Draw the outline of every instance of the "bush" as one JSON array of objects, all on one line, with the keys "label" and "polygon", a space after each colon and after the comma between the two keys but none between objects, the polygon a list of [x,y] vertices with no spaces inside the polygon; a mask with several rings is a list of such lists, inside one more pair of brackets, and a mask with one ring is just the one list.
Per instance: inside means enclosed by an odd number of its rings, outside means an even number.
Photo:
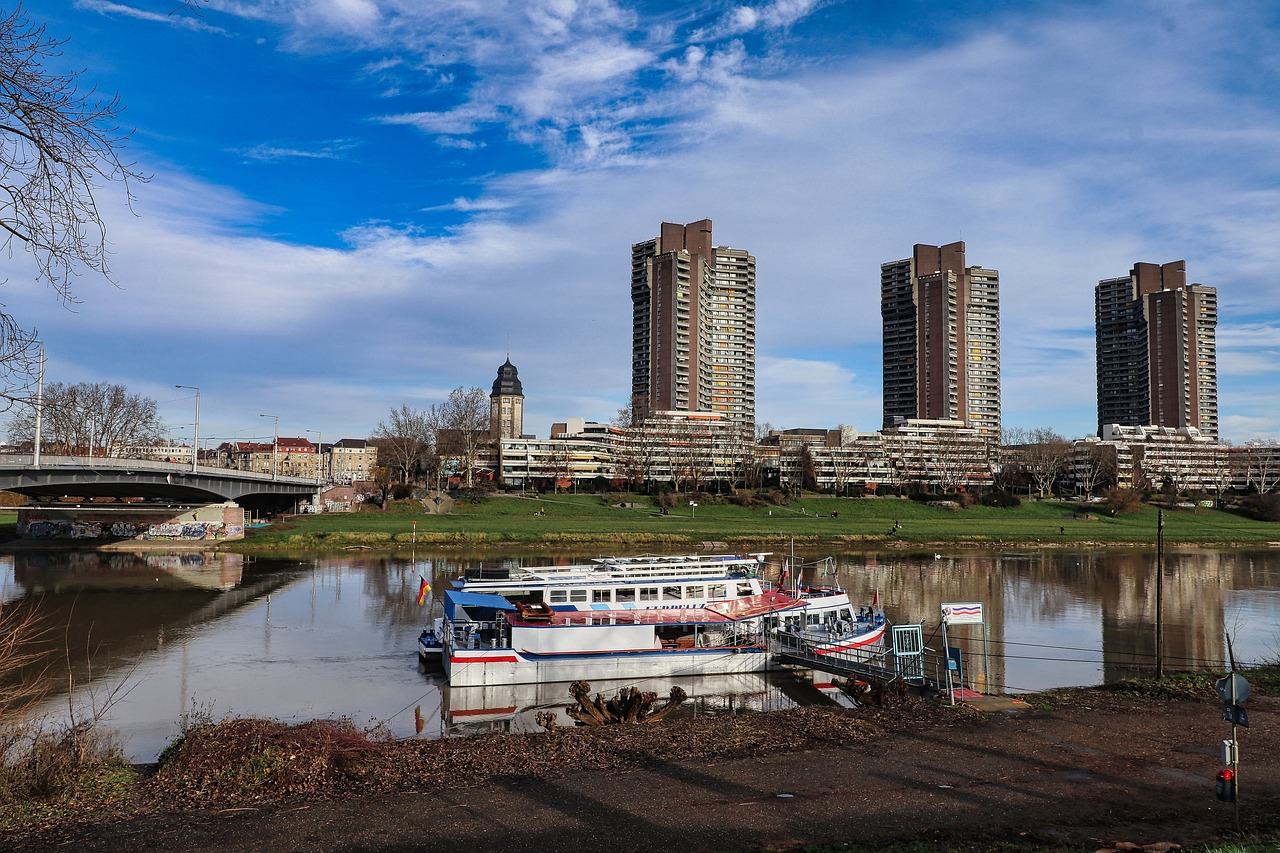
[{"label": "bush", "polygon": [[1141,510],[1143,501],[1142,493],[1132,489],[1114,487],[1104,491],[1103,500],[1104,505],[1112,516],[1137,513]]},{"label": "bush", "polygon": [[1268,493],[1266,494],[1253,494],[1248,496],[1241,501],[1241,508],[1252,517],[1261,521],[1280,521],[1280,493]]},{"label": "bush", "polygon": [[201,800],[209,796],[234,800],[255,800],[317,794],[347,779],[359,777],[365,765],[382,753],[383,743],[371,740],[347,720],[321,720],[290,726],[276,721],[255,719],[236,719],[190,728],[176,744],[165,750],[157,780],[170,794]]},{"label": "bush", "polygon": [[1009,492],[1000,490],[984,493],[980,499],[980,503],[984,506],[999,508],[1015,508],[1021,506],[1021,501],[1019,497]]}]

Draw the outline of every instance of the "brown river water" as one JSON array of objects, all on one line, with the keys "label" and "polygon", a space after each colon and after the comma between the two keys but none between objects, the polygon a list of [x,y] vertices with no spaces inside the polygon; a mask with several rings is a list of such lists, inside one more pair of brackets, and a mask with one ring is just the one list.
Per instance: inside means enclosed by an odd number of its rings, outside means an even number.
[{"label": "brown river water", "polygon": [[[60,659],[49,675],[52,693],[43,710],[55,717],[98,707],[133,761],[150,761],[192,720],[255,716],[290,721],[339,717],[401,737],[441,737],[493,731],[533,731],[535,710],[562,708],[569,700],[566,684],[455,689],[419,667],[415,643],[447,581],[469,566],[583,561],[598,554],[503,553],[466,558],[421,552],[391,558],[344,553],[298,561],[258,559],[228,554],[26,551],[0,556],[0,598],[13,607],[37,607],[55,628]],[[1230,650],[1238,664],[1280,661],[1280,550],[1181,550],[1166,552],[1158,609],[1155,551],[1030,549],[941,553],[805,553],[807,581],[842,584],[856,603],[870,603],[876,594],[892,624],[921,623],[928,647],[941,648],[940,609],[944,603],[982,603],[985,623],[950,627],[949,641],[964,650],[969,681],[984,691],[1013,693],[1107,682],[1155,672],[1157,609],[1162,614],[1164,670],[1203,669],[1225,671]],[[692,697],[680,713],[707,714],[845,701],[825,686],[827,677],[804,670],[691,679],[679,682]],[[421,578],[433,584],[425,607],[416,603]],[[670,683],[625,682],[666,695]],[[606,694],[624,684],[592,684]]]}]

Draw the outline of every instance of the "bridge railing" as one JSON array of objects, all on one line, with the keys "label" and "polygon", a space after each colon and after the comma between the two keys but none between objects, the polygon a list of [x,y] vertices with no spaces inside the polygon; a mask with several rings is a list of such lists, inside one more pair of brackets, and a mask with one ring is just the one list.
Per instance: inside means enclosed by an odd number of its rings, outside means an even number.
[{"label": "bridge railing", "polygon": [[[168,474],[192,474],[192,465],[188,462],[172,462],[114,457],[56,456],[41,454],[39,468],[53,470],[64,468],[85,469],[83,468],[122,470],[128,473],[143,471]],[[293,477],[240,469],[201,465],[196,468],[195,473],[211,476],[230,476],[239,479],[285,482],[292,484],[314,484],[314,477]],[[0,469],[17,469],[28,470],[36,468],[34,454],[0,454]]]}]

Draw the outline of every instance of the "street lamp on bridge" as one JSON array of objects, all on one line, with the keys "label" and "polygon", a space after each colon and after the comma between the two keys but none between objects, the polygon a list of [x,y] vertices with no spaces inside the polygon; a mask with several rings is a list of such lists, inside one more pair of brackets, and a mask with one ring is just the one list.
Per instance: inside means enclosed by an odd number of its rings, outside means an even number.
[{"label": "street lamp on bridge", "polygon": [[317,486],[321,484],[322,472],[322,431],[307,429],[306,432],[317,434],[316,451],[316,466],[317,470],[316,477]]},{"label": "street lamp on bridge", "polygon": [[272,480],[277,479],[278,473],[278,444],[279,440],[278,419],[278,415],[266,414],[260,414],[260,417],[268,417],[273,418],[275,424],[273,446],[272,469]]},{"label": "street lamp on bridge", "polygon": [[173,386],[178,389],[186,389],[195,391],[195,418],[193,432],[192,452],[193,452],[192,472],[196,473],[198,461],[199,445],[200,388],[195,386],[179,385]]}]

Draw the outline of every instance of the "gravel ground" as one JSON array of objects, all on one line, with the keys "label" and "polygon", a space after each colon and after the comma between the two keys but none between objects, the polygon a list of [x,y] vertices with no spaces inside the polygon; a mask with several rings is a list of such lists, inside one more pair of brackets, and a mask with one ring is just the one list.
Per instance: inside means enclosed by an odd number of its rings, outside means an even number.
[{"label": "gravel ground", "polygon": [[[156,780],[128,807],[97,815],[92,821],[0,838],[0,847],[15,850],[73,849],[79,851],[386,851],[789,850],[820,842],[932,841],[941,849],[958,840],[1030,838],[1060,842],[1064,849],[1098,850],[1121,844],[1191,843],[1235,837],[1233,807],[1214,798],[1221,741],[1232,733],[1215,701],[1131,699],[1105,691],[1080,691],[1053,707],[1009,713],[981,713],[920,702],[893,709],[808,709],[645,725],[393,744],[359,760],[357,776],[324,774],[284,799],[262,790],[234,793],[193,777],[159,787]],[[1257,695],[1249,702],[1250,728],[1241,730],[1241,821],[1245,830],[1280,826],[1280,699]]]}]

